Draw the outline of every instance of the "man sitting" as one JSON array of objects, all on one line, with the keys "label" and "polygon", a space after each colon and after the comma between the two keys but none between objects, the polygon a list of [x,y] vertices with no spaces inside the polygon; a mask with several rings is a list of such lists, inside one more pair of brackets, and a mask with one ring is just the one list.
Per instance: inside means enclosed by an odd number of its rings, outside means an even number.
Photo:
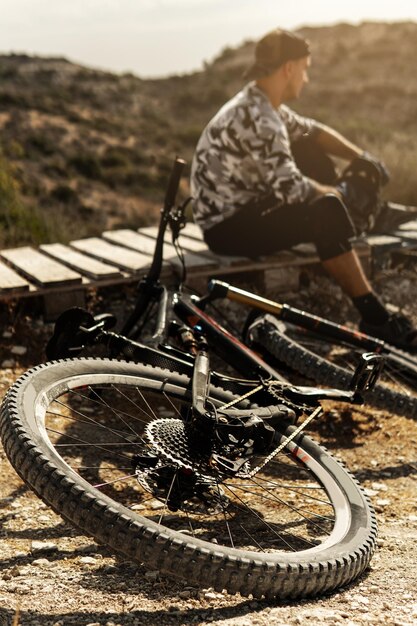
[{"label": "man sitting", "polygon": [[[194,218],[203,230],[205,241],[214,252],[227,255],[243,255],[253,257],[269,254],[305,242],[313,242],[324,267],[352,300],[361,317],[361,330],[405,349],[412,349],[417,337],[408,319],[399,314],[391,314],[374,292],[364,272],[359,259],[350,242],[355,230],[346,203],[353,208],[359,197],[352,172],[366,164],[381,184],[387,174],[384,166],[334,130],[314,120],[296,114],[284,103],[298,98],[308,78],[310,51],[308,42],[294,33],[277,29],[267,34],[256,45],[254,62],[244,76],[251,81],[221,108],[204,130],[196,148],[191,171],[191,188],[194,201]],[[352,162],[342,179],[338,179],[329,154]]]}]

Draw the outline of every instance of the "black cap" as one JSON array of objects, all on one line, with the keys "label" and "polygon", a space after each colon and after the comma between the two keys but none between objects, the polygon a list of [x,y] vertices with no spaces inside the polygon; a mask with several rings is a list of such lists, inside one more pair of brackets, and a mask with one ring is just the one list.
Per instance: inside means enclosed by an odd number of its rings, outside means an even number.
[{"label": "black cap", "polygon": [[297,35],[291,32],[279,29],[276,29],[263,37],[257,44],[255,48],[255,61],[244,73],[244,78],[252,80],[262,78],[272,73],[287,61],[299,59],[310,55],[310,49],[308,41]]}]

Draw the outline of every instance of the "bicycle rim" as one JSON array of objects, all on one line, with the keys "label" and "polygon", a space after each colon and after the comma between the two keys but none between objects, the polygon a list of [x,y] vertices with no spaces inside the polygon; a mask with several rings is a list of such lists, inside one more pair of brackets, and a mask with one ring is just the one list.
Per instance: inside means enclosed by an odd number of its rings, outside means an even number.
[{"label": "bicycle rim", "polygon": [[[189,379],[165,370],[100,359],[75,359],[35,368],[16,383],[9,392],[2,408],[2,436],[8,456],[21,477],[49,504],[67,519],[102,542],[132,558],[194,582],[258,597],[303,597],[335,588],[353,579],[366,567],[374,548],[376,529],[374,517],[366,499],[354,479],[330,456],[305,435],[286,445],[282,453],[251,480],[243,470],[241,477],[209,473],[204,463],[196,464],[185,457],[177,436],[190,405]],[[167,427],[170,458],[149,437],[149,424],[155,425],[160,420]],[[156,455],[156,472],[138,470],[137,456]],[[213,388],[210,398],[217,406],[231,399],[230,394]]]}]

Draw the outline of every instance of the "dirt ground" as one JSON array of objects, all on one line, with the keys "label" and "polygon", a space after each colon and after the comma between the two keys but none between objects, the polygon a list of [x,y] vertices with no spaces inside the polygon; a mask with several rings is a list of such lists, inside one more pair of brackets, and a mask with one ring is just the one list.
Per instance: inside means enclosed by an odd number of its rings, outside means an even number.
[{"label": "dirt ground", "polygon": [[[118,626],[208,624],[227,626],[318,624],[353,626],[365,625],[410,626],[417,623],[417,568],[416,564],[417,532],[416,480],[417,472],[417,424],[410,419],[363,407],[334,406],[326,413],[314,435],[334,453],[342,458],[367,490],[376,511],[379,525],[378,549],[364,575],[351,585],[323,598],[287,603],[259,601],[198,588],[166,577],[141,565],[122,561],[65,523],[24,486],[0,450],[1,473],[0,478],[0,625],[63,626],[69,624],[84,626]],[[28,367],[42,360],[42,349],[52,329],[39,318],[9,308],[2,313],[3,324],[0,333],[0,395]],[[400,306],[416,320],[417,272],[384,276],[379,285],[382,294]],[[326,315],[336,306],[345,316],[355,317],[347,302],[324,281],[312,281],[308,291],[299,293],[294,299],[312,310],[321,293],[326,293]]]}]

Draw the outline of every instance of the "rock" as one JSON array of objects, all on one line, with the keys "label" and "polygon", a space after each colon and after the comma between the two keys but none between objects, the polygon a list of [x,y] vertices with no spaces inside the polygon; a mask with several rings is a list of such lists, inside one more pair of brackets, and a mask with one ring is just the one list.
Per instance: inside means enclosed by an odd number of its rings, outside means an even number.
[{"label": "rock", "polygon": [[11,576],[16,577],[21,575],[21,571],[19,567],[18,566],[14,566],[10,571]]},{"label": "rock", "polygon": [[10,352],[15,355],[22,356],[26,354],[27,352],[27,347],[23,346],[12,346]]},{"label": "rock", "polygon": [[51,562],[48,559],[44,558],[38,558],[40,559],[35,559],[32,563],[32,565],[39,567],[46,567],[51,566]]},{"label": "rock", "polygon": [[39,552],[50,552],[57,551],[58,549],[58,545],[52,542],[32,541],[31,545],[31,549],[32,553]]},{"label": "rock", "polygon": [[6,330],[2,333],[2,337],[5,339],[10,339],[13,335],[14,334],[10,331]]},{"label": "rock", "polygon": [[150,501],[149,505],[151,509],[156,510],[160,509],[165,507],[165,504],[162,502],[158,500],[155,499]]},{"label": "rock", "polygon": [[13,368],[14,364],[15,364],[14,360],[10,359],[5,359],[1,364],[1,368],[4,369],[9,369]]},{"label": "rock", "polygon": [[217,600],[224,597],[223,596],[221,593],[220,593],[213,591],[205,591],[207,592],[203,592],[203,596],[202,597],[207,600]]},{"label": "rock", "polygon": [[388,499],[377,499],[375,505],[376,503],[376,506],[384,508],[385,507],[390,505],[391,503],[392,502]]},{"label": "rock", "polygon": [[145,572],[145,578],[150,581],[155,581],[158,579],[159,575],[159,571],[157,570],[153,571],[149,571]]},{"label": "rock", "polygon": [[97,562],[96,558],[88,556],[84,556],[86,557],[80,557],[80,560],[79,558],[80,563],[87,565],[93,565],[97,564]]},{"label": "rock", "polygon": [[388,487],[383,483],[377,482],[373,482],[371,485],[372,489],[376,490],[377,491],[388,491]]}]

